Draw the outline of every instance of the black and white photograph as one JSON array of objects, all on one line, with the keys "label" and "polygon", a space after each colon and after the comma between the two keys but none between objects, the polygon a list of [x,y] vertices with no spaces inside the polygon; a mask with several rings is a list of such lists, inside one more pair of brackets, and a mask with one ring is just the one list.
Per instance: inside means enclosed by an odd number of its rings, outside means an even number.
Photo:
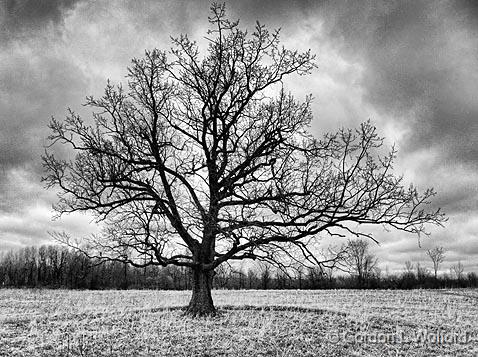
[{"label": "black and white photograph", "polygon": [[0,356],[237,356],[425,356],[478,356],[478,1],[474,0],[233,0],[0,0]]}]

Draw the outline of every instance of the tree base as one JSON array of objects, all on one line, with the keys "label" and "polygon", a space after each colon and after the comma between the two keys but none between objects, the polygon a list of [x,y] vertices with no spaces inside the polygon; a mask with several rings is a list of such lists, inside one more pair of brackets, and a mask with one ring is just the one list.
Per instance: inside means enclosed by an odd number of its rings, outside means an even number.
[{"label": "tree base", "polygon": [[207,272],[199,270],[193,270],[193,288],[191,300],[184,314],[195,317],[210,316],[216,316],[217,314],[216,308],[214,306],[211,293],[212,281],[212,272]]},{"label": "tree base", "polygon": [[196,306],[198,305],[191,306],[191,303],[186,309],[184,313],[186,315],[192,317],[212,317],[217,316],[218,313],[214,306],[206,306],[202,305]]}]

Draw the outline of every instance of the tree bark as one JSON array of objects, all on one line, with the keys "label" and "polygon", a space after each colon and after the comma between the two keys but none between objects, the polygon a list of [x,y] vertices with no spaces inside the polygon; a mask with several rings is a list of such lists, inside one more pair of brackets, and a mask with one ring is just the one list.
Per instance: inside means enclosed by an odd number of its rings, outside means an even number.
[{"label": "tree bark", "polygon": [[189,304],[185,313],[192,316],[212,316],[216,315],[216,310],[214,306],[211,293],[212,285],[213,271],[206,271],[196,268],[198,269],[193,269],[192,280],[192,296]]}]

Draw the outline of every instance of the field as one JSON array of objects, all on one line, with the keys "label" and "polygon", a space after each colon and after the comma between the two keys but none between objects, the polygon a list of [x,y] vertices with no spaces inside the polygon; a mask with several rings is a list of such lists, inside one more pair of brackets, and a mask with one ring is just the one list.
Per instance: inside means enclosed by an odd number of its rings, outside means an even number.
[{"label": "field", "polygon": [[195,319],[183,316],[180,308],[187,304],[191,292],[165,291],[76,291],[54,290],[0,290],[0,356],[284,356],[478,356],[478,290],[359,291],[355,290],[293,291],[214,291],[214,300],[220,312],[219,317]]}]

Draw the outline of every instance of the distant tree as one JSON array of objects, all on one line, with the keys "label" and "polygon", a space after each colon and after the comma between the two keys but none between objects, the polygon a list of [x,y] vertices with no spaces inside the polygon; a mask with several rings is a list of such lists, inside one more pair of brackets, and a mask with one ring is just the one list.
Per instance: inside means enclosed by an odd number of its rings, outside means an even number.
[{"label": "distant tree", "polygon": [[363,287],[370,278],[373,277],[376,272],[378,259],[370,252],[369,246],[369,242],[362,239],[355,240],[349,240],[346,249],[346,254],[343,262],[346,270],[353,276],[357,278],[358,286]]},{"label": "distant tree", "polygon": [[464,267],[460,260],[457,264],[453,265],[452,266],[450,270],[452,274],[457,280],[461,281],[463,279]]},{"label": "distant tree", "polygon": [[410,261],[405,261],[404,271],[401,277],[401,287],[407,289],[408,289],[412,288],[416,286],[416,278],[414,270],[415,268],[414,264]]},{"label": "distant tree", "polygon": [[423,284],[430,274],[427,268],[422,266],[421,265],[418,261],[416,264],[416,273],[417,279],[419,282],[419,283]]},{"label": "distant tree", "polygon": [[427,250],[427,255],[429,256],[433,263],[434,275],[436,281],[437,278],[437,274],[439,267],[440,264],[444,261],[445,255],[445,249],[442,247],[436,247],[430,250]]},{"label": "distant tree", "polygon": [[[127,76],[128,82],[125,87],[107,84],[104,96],[98,99],[89,96],[85,105],[94,108],[93,124],[89,125],[71,110],[65,121],[51,120],[51,142],[69,145],[77,154],[72,161],[61,159],[50,150],[42,157],[47,174],[43,179],[48,187],[59,188],[60,198],[55,207],[59,214],[81,211],[93,212],[105,228],[103,234],[90,237],[84,246],[73,243],[67,233],[57,233],[57,239],[97,259],[123,262],[139,267],[147,265],[175,265],[191,269],[193,294],[187,310],[190,315],[215,314],[211,291],[214,270],[229,260],[254,259],[272,262],[296,251],[307,255],[311,253],[309,242],[326,233],[340,238],[344,232],[364,237],[372,236],[357,227],[377,224],[412,233],[422,233],[426,223],[442,223],[443,215],[438,211],[426,211],[426,205],[435,192],[428,190],[421,194],[414,187],[404,188],[401,177],[391,173],[396,150],[382,156],[383,140],[369,122],[354,130],[343,129],[317,140],[307,131],[312,119],[310,95],[301,103],[283,89],[283,79],[291,74],[308,75],[316,65],[310,51],[302,53],[286,49],[280,45],[278,31],[270,32],[259,23],[251,34],[238,28],[238,22],[227,20],[224,6],[213,4],[212,9],[207,51],[201,55],[197,44],[184,35],[174,39],[170,54],[157,50],[147,51],[143,59],[134,59]],[[122,253],[124,246],[133,252],[126,257]]]},{"label": "distant tree", "polygon": [[287,289],[289,286],[289,282],[290,278],[288,274],[285,270],[281,269],[276,269],[275,276],[275,284],[276,289]]},{"label": "distant tree", "polygon": [[233,273],[232,267],[228,264],[222,264],[216,269],[214,279],[215,283],[218,288],[226,288],[228,285],[232,277]]},{"label": "distant tree", "polygon": [[270,284],[272,279],[271,268],[269,264],[268,263],[264,263],[260,265],[260,273],[261,287],[262,289],[266,289],[270,288]]},{"label": "distant tree", "polygon": [[[224,286],[225,288],[236,289],[242,289],[247,288],[247,275],[243,270],[242,266],[229,266],[228,272],[229,278],[225,284]],[[219,269],[221,269],[220,266]]]},{"label": "distant tree", "polygon": [[467,275],[468,285],[471,287],[478,287],[478,275],[474,272],[469,272]]},{"label": "distant tree", "polygon": [[257,275],[254,269],[253,268],[249,268],[247,272],[248,289],[252,289],[257,287]]},{"label": "distant tree", "polygon": [[327,282],[327,279],[323,270],[321,267],[313,266],[315,267],[312,267],[308,268],[307,276],[307,280],[308,288],[315,289],[320,288],[324,288]]},{"label": "distant tree", "polygon": [[299,264],[295,269],[296,277],[298,284],[298,288],[301,289],[303,288],[304,272],[304,268],[302,264]]},{"label": "distant tree", "polygon": [[38,250],[39,261],[38,272],[38,278],[42,283],[43,284],[47,284],[49,279],[48,263],[47,258],[47,251],[46,246],[40,246]]},{"label": "distant tree", "polygon": [[405,264],[405,273],[410,275],[413,274],[414,268],[414,264],[410,261],[406,261]]},{"label": "distant tree", "polygon": [[335,266],[331,266],[324,268],[323,272],[325,277],[328,279],[329,283],[333,283],[332,282],[334,278],[334,270],[338,267],[334,265]]}]

